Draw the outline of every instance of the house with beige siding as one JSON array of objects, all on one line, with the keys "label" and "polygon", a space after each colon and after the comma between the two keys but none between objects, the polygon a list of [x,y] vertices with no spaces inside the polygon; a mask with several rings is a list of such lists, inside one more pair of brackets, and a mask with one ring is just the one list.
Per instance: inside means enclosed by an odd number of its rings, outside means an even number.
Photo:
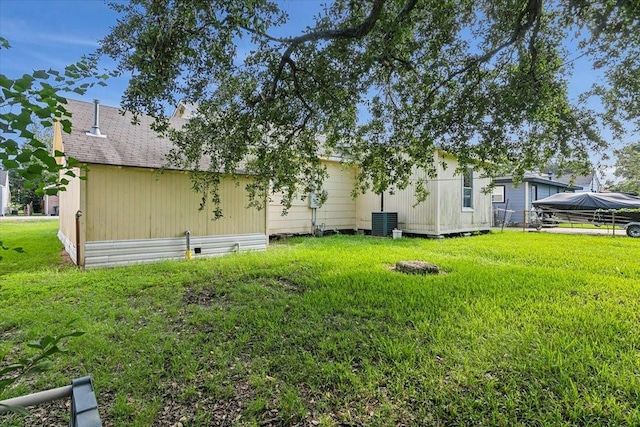
[{"label": "house with beige siding", "polygon": [[269,235],[292,234],[315,234],[316,230],[356,231],[356,204],[351,195],[355,181],[355,168],[344,165],[337,158],[324,158],[321,163],[327,168],[328,176],[320,191],[325,193],[326,201],[321,205],[314,205],[317,199],[312,195],[294,200],[286,215],[283,215],[283,208],[280,197],[272,197],[268,205]]},{"label": "house with beige siding", "polygon": [[[490,179],[482,177],[478,170],[470,166],[461,174],[456,172],[459,163],[455,157],[438,149],[434,154],[433,162],[437,169],[437,177],[429,178],[423,170],[417,169],[412,172],[411,182],[406,189],[378,194],[371,192],[359,196],[356,201],[357,219],[357,229],[371,230],[375,228],[372,219],[381,211],[394,213],[397,217],[397,228],[408,234],[436,237],[490,231],[491,227],[491,195],[484,190],[490,185]],[[426,188],[428,195],[424,201],[416,205],[416,185],[418,181],[426,182]]]},{"label": "house with beige siding", "polygon": [[[282,198],[275,196],[268,203],[268,232],[269,236],[287,234],[314,234],[318,231],[329,231],[351,232],[359,230],[376,233],[372,218],[386,216],[382,211],[392,214],[396,220],[394,226],[407,234],[421,235],[435,237],[477,232],[488,232],[491,227],[492,212],[491,195],[484,191],[490,184],[490,179],[481,177],[477,170],[469,168],[462,174],[455,174],[458,163],[456,158],[438,149],[434,154],[434,160],[438,173],[436,178],[427,178],[424,171],[414,170],[411,178],[412,184],[403,190],[388,191],[382,194],[367,193],[358,195],[356,199],[352,197],[356,176],[356,168],[342,163],[339,157],[322,157],[322,163],[327,169],[328,177],[319,191],[324,193],[326,200],[321,206],[315,206],[313,195],[306,195],[293,201],[287,215],[283,215]],[[426,179],[429,196],[425,201],[415,206],[416,200],[416,182]],[[195,113],[195,105],[181,102],[172,117],[189,118]],[[320,135],[319,144],[324,139]]]},{"label": "house with beige siding", "polygon": [[[434,155],[434,164],[438,166],[437,178],[428,178],[423,170],[413,170],[410,186],[403,190],[387,191],[382,194],[370,192],[358,195],[354,200],[351,195],[355,184],[356,169],[343,164],[337,159],[323,159],[329,176],[321,190],[326,196],[326,202],[318,208],[314,207],[312,197],[296,200],[286,216],[281,216],[282,208],[279,198],[272,200],[269,205],[269,234],[312,234],[315,230],[334,231],[363,231],[374,234],[378,233],[374,218],[394,218],[393,226],[407,234],[435,237],[477,232],[488,232],[491,227],[491,195],[484,191],[490,184],[489,178],[481,178],[479,172],[471,167],[462,174],[455,174],[458,163],[455,157],[438,150]],[[416,183],[420,180],[425,180],[429,195],[425,201],[416,205]],[[382,234],[391,234],[389,229]]]},{"label": "house with beige siding", "polygon": [[[80,163],[72,168],[75,175],[59,196],[59,237],[74,263],[87,268],[147,262],[169,259],[185,259],[188,251],[193,258],[219,255],[238,251],[267,249],[267,209],[248,208],[249,198],[243,186],[252,178],[241,175],[239,187],[230,177],[221,181],[220,192],[224,217],[215,221],[210,209],[199,210],[201,195],[192,190],[189,174],[180,170],[173,170],[167,165],[166,156],[172,147],[171,141],[159,138],[151,128],[152,118],[141,116],[139,125],[131,125],[131,114],[122,115],[120,109],[81,101],[68,100],[67,109],[72,113],[72,134],[63,133],[60,124],[54,126],[54,150],[65,153],[56,160],[62,164],[72,157]],[[171,125],[181,127],[185,119],[171,118]]]}]

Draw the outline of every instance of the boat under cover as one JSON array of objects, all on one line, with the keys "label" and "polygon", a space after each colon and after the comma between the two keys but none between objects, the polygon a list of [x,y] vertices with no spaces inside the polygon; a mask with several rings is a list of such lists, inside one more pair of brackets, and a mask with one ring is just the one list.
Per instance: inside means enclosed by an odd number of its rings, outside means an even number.
[{"label": "boat under cover", "polygon": [[614,223],[618,225],[640,222],[640,196],[624,193],[558,193],[551,196],[532,202],[533,206],[542,211],[545,218],[555,218],[572,222],[586,222],[599,224]]},{"label": "boat under cover", "polygon": [[625,193],[558,193],[546,198],[535,201],[532,203],[535,207],[552,209],[569,210],[594,210],[598,209],[607,210],[632,209],[640,209],[640,197]]}]

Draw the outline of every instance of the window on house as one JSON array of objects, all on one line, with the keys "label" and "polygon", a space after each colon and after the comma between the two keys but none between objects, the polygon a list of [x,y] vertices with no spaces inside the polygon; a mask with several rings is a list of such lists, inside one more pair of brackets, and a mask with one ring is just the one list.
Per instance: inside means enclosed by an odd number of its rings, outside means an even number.
[{"label": "window on house", "polygon": [[492,193],[492,202],[497,203],[504,203],[505,199],[505,186],[495,186]]},{"label": "window on house", "polygon": [[463,208],[473,208],[473,168],[468,166],[463,175]]}]

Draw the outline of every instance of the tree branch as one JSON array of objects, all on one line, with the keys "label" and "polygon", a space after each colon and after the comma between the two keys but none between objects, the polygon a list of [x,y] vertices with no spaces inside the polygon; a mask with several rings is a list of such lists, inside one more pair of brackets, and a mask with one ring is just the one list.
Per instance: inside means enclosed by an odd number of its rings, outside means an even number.
[{"label": "tree branch", "polygon": [[[288,45],[287,49],[283,53],[281,59],[266,96],[259,96],[252,101],[253,106],[259,102],[267,102],[274,99],[276,95],[277,87],[281,79],[286,65],[291,66],[294,73],[297,69],[294,62],[291,57],[296,48],[305,43],[310,41],[327,40],[332,40],[361,39],[371,32],[382,13],[386,0],[375,0],[369,14],[361,24],[353,27],[340,29],[332,29],[312,32],[295,37],[291,37],[285,38],[275,37],[246,26],[240,26],[238,27],[248,32],[259,36],[271,41]],[[418,0],[408,0],[395,18],[395,24],[398,25],[407,18],[412,10],[416,7]],[[413,68],[412,64],[408,61],[391,54],[389,59],[401,63],[405,69],[412,70]],[[294,77],[294,83],[298,97],[303,103],[307,109],[311,110],[302,96],[295,75]]]},{"label": "tree branch", "polygon": [[492,59],[498,53],[522,39],[526,32],[535,26],[533,37],[537,34],[537,30],[539,27],[539,21],[542,11],[542,4],[543,0],[528,0],[527,6],[522,10],[518,16],[515,27],[510,38],[506,41],[493,49],[480,56],[473,58],[467,65],[451,74],[442,82],[431,90],[429,94],[425,99],[431,99],[435,92],[443,87],[450,82],[456,77],[467,72],[472,68],[480,64],[485,63]]},{"label": "tree branch", "polygon": [[290,58],[286,61],[292,71],[292,75],[293,79],[294,89],[297,97],[301,102],[305,108],[310,113],[314,112],[313,108],[309,105],[302,94],[298,77],[297,72],[298,70],[294,61]]},{"label": "tree branch", "polygon": [[[281,59],[266,97],[262,97],[253,101],[256,103],[261,101],[265,102],[274,99],[279,81],[281,80],[285,65],[291,61],[291,56],[294,50],[300,45],[310,41],[345,39],[358,39],[367,35],[373,28],[380,16],[384,6],[385,0],[375,0],[371,12],[360,25],[353,27],[341,29],[332,29],[307,33],[296,37],[281,39],[274,38],[265,34],[261,34],[268,39],[284,43],[289,45],[282,55]],[[252,31],[248,28],[247,31]]]},{"label": "tree branch", "polygon": [[244,30],[250,33],[264,38],[271,41],[281,43],[287,43],[291,41],[293,39],[289,38],[281,38],[272,36],[266,33],[260,32],[252,28],[240,25],[239,24],[239,28]]},{"label": "tree branch", "polygon": [[417,0],[408,0],[405,4],[403,8],[399,13],[395,21],[396,25],[400,24],[403,20],[407,18],[410,12],[414,9],[417,4]]}]

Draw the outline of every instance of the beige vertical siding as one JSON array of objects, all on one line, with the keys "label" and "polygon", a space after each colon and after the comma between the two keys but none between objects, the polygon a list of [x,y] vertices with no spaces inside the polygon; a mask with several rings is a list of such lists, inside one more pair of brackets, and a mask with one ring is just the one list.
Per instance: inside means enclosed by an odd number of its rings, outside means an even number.
[{"label": "beige vertical siding", "polygon": [[412,173],[410,185],[405,190],[388,191],[381,195],[369,192],[358,197],[358,228],[365,229],[371,229],[371,213],[380,211],[382,197],[384,204],[384,212],[398,212],[398,227],[406,232],[436,234],[437,219],[435,215],[437,211],[437,194],[438,188],[437,181],[428,180],[426,187],[429,194],[426,200],[415,206],[416,202],[416,184],[419,180],[428,178],[423,170],[416,169]]},{"label": "beige vertical siding", "polygon": [[[462,210],[462,175],[454,175],[457,164],[456,158],[437,152],[435,160],[438,164],[438,175],[436,179],[428,180],[427,187],[429,195],[425,201],[415,206],[416,201],[415,184],[420,179],[427,178],[423,170],[414,170],[411,179],[411,183],[406,189],[397,191],[393,194],[389,192],[384,192],[384,211],[398,213],[398,227],[406,232],[431,235],[437,235],[490,229],[491,215],[491,195],[482,193],[482,188],[489,184],[489,180],[478,178],[479,174],[475,172],[474,187],[474,210]],[[369,192],[358,197],[357,204],[357,227],[363,229],[371,229],[371,213],[380,211],[381,201],[380,195]],[[448,167],[442,167],[443,161]]]},{"label": "beige vertical siding", "polygon": [[[353,230],[356,226],[356,203],[351,196],[355,178],[355,169],[343,166],[337,161],[323,161],[327,169],[329,176],[325,182],[323,188],[327,193],[327,200],[323,206],[317,210],[317,226],[324,225],[324,230]],[[286,216],[282,216],[281,198],[275,198],[269,205],[269,234],[294,233],[312,233],[312,215],[313,211],[309,206],[308,197],[303,201],[299,199],[294,201]]]},{"label": "beige vertical siding", "polygon": [[440,165],[439,170],[440,197],[439,210],[440,221],[438,234],[446,234],[490,229],[491,221],[491,194],[485,194],[482,190],[489,185],[490,179],[481,178],[478,171],[474,169],[473,209],[466,209],[462,207],[462,176],[454,173],[458,162],[452,157],[440,154],[440,162],[444,162],[449,166],[445,169]]},{"label": "beige vertical siding", "polygon": [[273,200],[269,202],[268,210],[269,226],[269,235],[290,233],[297,234],[308,234],[312,232],[312,211],[308,206],[308,199],[302,200],[298,199],[294,200],[286,215],[282,215],[283,207],[281,204],[281,198],[276,196],[271,196]]},{"label": "beige vertical siding", "polygon": [[182,237],[188,229],[192,236],[226,235],[256,233],[266,233],[266,211],[247,207],[249,201],[244,188],[247,182],[245,178],[241,178],[239,187],[229,178],[221,182],[220,193],[224,218],[213,221],[212,207],[208,205],[203,211],[198,210],[201,196],[191,189],[191,183],[188,173],[169,171],[162,173],[149,169],[96,165],[91,165],[86,184],[86,241],[106,241]]},{"label": "beige vertical siding", "polygon": [[76,213],[81,209],[81,191],[80,168],[74,168],[73,171],[77,176],[70,179],[70,183],[66,186],[66,190],[59,193],[59,233],[65,236],[66,239],[65,246],[72,245],[73,248],[67,246],[67,250],[75,262],[75,249],[76,240],[75,217]]},{"label": "beige vertical siding", "polygon": [[358,194],[356,202],[356,212],[357,216],[356,221],[356,225],[358,229],[371,230],[371,212],[380,212],[380,195],[369,191],[364,194]]},{"label": "beige vertical siding", "polygon": [[354,187],[355,177],[355,169],[351,167],[343,166],[340,162],[324,161],[329,175],[323,186],[323,190],[327,191],[327,201],[322,207],[317,210],[317,221],[319,225],[324,224],[325,230],[330,230],[334,229],[341,230],[354,230],[356,227],[356,202],[351,196]]}]

